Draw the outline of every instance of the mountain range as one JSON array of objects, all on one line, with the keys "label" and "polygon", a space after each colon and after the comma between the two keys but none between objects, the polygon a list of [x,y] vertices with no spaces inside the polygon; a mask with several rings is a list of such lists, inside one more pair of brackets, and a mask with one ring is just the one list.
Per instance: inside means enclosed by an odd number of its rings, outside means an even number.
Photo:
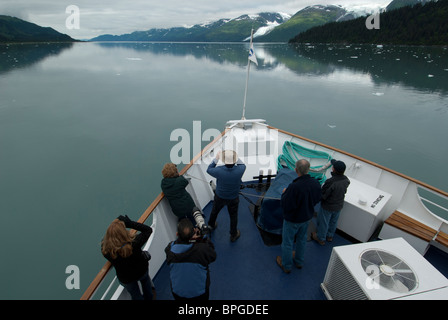
[{"label": "mountain range", "polygon": [[312,27],[335,21],[342,21],[351,19],[370,14],[375,10],[383,9],[376,5],[369,7],[352,9],[334,5],[322,6],[324,5],[315,5],[306,7],[292,16],[284,13],[275,13],[265,12],[254,15],[244,15],[231,19],[222,19],[210,23],[198,24],[190,27],[158,28],[145,31],[136,31],[129,34],[117,35],[101,35],[90,40],[93,41],[170,41],[203,42],[239,42],[249,40],[249,31],[254,28],[254,41],[261,42],[286,42],[299,33]]},{"label": "mountain range", "polygon": [[337,22],[350,20],[380,12],[391,10],[401,7],[427,1],[425,0],[392,0],[385,8],[373,2],[369,5],[348,7],[339,5],[317,5],[309,6],[299,11],[292,16],[284,13],[272,13],[266,12],[255,15],[244,15],[231,19],[222,19],[209,23],[199,24],[189,27],[159,28],[145,31],[136,31],[128,34],[118,35],[101,35],[90,40],[93,41],[174,41],[197,42],[235,42],[248,41],[249,30],[254,29],[254,42],[287,42],[298,34],[314,27],[323,25],[330,22]]},{"label": "mountain range", "polygon": [[[284,13],[275,13],[265,12],[254,15],[244,15],[231,19],[222,19],[208,23],[199,24],[189,27],[157,28],[144,31],[136,31],[128,34],[118,35],[101,35],[89,41],[149,41],[192,42],[235,42],[248,41],[250,30],[255,29],[254,42],[287,42],[299,34],[311,28],[333,22],[347,21],[366,16],[378,11],[382,12],[417,3],[425,2],[431,0],[393,0],[390,4],[385,8],[374,3],[360,7],[344,7],[340,5],[315,5],[304,8],[292,16]],[[58,32],[51,28],[46,28],[12,17],[0,15],[0,42],[30,42],[49,41],[66,42],[77,41],[66,35]]]}]

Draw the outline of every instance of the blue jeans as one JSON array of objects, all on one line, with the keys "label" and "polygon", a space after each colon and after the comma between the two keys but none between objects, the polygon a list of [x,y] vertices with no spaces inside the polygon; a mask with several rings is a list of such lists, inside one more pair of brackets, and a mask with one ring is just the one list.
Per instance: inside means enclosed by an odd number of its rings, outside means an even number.
[{"label": "blue jeans", "polygon": [[[148,273],[147,271],[138,281],[136,281],[129,283],[125,284],[121,283],[129,293],[131,296],[133,301],[134,300],[152,300],[153,298],[152,287],[152,283]],[[140,281],[143,293],[144,294],[141,293],[139,285]]]},{"label": "blue jeans", "polygon": [[332,238],[336,230],[337,226],[338,219],[341,211],[330,211],[323,209],[320,204],[317,217],[317,236],[320,241],[325,241],[327,237]]},{"label": "blue jeans", "polygon": [[[293,223],[285,220],[283,221],[282,242],[281,246],[282,252],[282,264],[285,269],[292,270],[293,260],[296,265],[303,266],[304,260],[304,256],[307,239],[307,232],[309,221],[301,223]],[[295,247],[295,255],[293,259],[293,251]],[[295,246],[294,244],[294,240],[296,236]]]}]

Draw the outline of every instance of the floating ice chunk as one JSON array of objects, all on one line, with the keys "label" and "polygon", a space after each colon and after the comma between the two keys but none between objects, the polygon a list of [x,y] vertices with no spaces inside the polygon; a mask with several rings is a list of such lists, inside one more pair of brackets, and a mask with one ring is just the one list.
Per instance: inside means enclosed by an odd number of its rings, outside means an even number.
[{"label": "floating ice chunk", "polygon": [[333,125],[327,124],[329,128],[333,129],[334,127],[335,129],[336,125]]},{"label": "floating ice chunk", "polygon": [[133,61],[139,61],[143,59],[139,58],[137,58],[129,57],[125,59]]},{"label": "floating ice chunk", "polygon": [[352,56],[349,58],[353,59],[357,59],[359,57],[357,56]]},{"label": "floating ice chunk", "polygon": [[390,148],[386,148],[386,151],[391,151],[393,149],[389,147]]},{"label": "floating ice chunk", "polygon": [[428,78],[431,78],[435,76],[431,74],[428,74]]},{"label": "floating ice chunk", "polygon": [[372,95],[378,96],[382,96],[385,94],[381,92],[374,92],[376,93],[372,93]]}]

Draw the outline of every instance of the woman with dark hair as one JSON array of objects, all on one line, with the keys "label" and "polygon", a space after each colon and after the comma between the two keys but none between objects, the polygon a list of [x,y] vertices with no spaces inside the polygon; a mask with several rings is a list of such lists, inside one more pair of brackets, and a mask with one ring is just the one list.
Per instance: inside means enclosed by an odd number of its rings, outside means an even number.
[{"label": "woman with dark hair", "polygon": [[[133,221],[127,216],[121,215],[110,224],[102,241],[101,250],[104,257],[111,262],[115,269],[119,282],[124,286],[131,296],[133,300],[153,300],[152,283],[148,271],[148,261],[150,257],[149,253],[141,250],[142,246],[147,242],[152,232],[152,228],[144,224]],[[125,228],[130,228],[141,232],[138,234],[132,233]],[[140,291],[139,284],[140,282],[143,293]]]}]

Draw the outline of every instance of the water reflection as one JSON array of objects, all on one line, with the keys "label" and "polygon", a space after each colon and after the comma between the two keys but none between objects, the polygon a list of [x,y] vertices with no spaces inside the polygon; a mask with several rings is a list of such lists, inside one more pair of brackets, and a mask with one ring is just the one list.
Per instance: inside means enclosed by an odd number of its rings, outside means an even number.
[{"label": "water reflection", "polygon": [[49,57],[60,55],[63,51],[72,47],[74,43],[41,43],[35,44],[20,43],[16,44],[0,44],[0,75],[15,69],[26,68],[31,66]]},{"label": "water reflection", "polygon": [[[373,83],[377,85],[389,85],[397,84],[425,92],[439,92],[446,95],[448,88],[448,48],[437,47],[386,46],[364,45],[295,45],[255,43],[255,51],[258,62],[257,71],[272,70],[279,67],[285,67],[299,75],[328,75],[342,69],[346,69],[359,73],[369,75]],[[128,48],[138,52],[147,51],[159,55],[191,56],[197,59],[206,59],[220,64],[229,63],[242,68],[247,66],[248,43],[123,43],[97,43],[100,47],[109,48]]]},{"label": "water reflection", "polygon": [[439,92],[446,95],[448,88],[448,48],[436,47],[389,46],[356,45],[342,46],[320,45],[313,46],[305,45],[300,45],[295,48],[300,54],[321,63],[334,66],[338,68],[345,68],[360,73],[368,74],[376,85],[392,85],[397,84],[425,92]]}]

